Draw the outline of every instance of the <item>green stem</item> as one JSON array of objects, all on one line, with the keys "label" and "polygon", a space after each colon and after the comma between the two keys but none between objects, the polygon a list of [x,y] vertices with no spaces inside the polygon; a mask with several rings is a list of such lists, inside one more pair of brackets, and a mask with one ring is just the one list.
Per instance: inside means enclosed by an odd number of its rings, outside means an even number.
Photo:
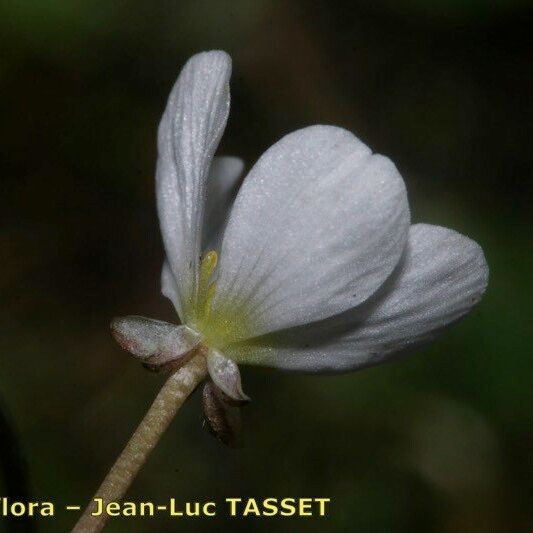
[{"label": "green stem", "polygon": [[102,530],[109,516],[105,512],[98,516],[92,515],[96,508],[96,498],[102,498],[105,507],[106,503],[117,502],[122,499],[132,482],[174,417],[177,411],[196,387],[205,377],[207,372],[205,356],[201,352],[196,355],[186,364],[170,376],[161,389],[150,408],[124,449],[102,483],[94,497],[73,529],[71,533],[92,533]]}]

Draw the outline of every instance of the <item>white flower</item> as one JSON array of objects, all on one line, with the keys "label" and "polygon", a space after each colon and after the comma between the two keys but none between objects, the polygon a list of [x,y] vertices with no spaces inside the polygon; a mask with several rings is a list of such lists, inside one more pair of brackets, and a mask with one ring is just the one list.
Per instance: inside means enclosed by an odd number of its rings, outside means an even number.
[{"label": "white flower", "polygon": [[479,301],[487,285],[488,269],[481,248],[473,241],[450,229],[424,224],[411,225],[405,184],[391,160],[373,152],[350,132],[334,126],[311,126],[287,135],[270,148],[250,170],[232,206],[233,191],[244,166],[238,158],[213,158],[229,115],[231,58],[222,51],[197,54],[186,63],[171,93],[158,133],[157,194],[158,211],[167,260],[162,271],[162,293],[172,300],[183,325],[177,326],[138,317],[115,320],[114,331],[123,345],[154,367],[181,364],[192,353],[202,349],[207,358],[210,376],[219,389],[234,400],[244,400],[237,364],[262,365],[309,372],[335,372],[353,370],[376,364],[432,338],[444,328],[464,316]]}]

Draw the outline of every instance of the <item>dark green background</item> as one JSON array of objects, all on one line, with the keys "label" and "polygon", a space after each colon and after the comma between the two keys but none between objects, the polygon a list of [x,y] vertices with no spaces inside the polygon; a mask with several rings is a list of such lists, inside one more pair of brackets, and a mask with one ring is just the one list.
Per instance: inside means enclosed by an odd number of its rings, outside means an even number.
[{"label": "dark green background", "polygon": [[[202,429],[198,394],[186,404],[129,492],[132,499],[221,499],[226,496],[327,496],[333,499],[327,519],[172,520],[164,518],[110,522],[109,531],[227,531],[496,532],[533,531],[533,370],[531,322],[531,284],[532,54],[528,45],[533,19],[525,1],[424,0],[396,1],[207,0],[169,1],[4,0],[0,5],[0,133],[1,219],[0,393],[3,412],[0,490],[61,504],[86,503],[152,399],[163,378],[145,372],[114,344],[107,327],[113,315],[139,314],[175,321],[171,305],[159,294],[159,273],[163,257],[154,199],[155,133],[169,90],[185,60],[196,51],[222,47],[233,56],[232,111],[220,152],[242,156],[249,167],[267,147],[287,132],[314,123],[332,123],[352,130],[376,151],[392,157],[406,180],[414,220],[449,226],[474,238],[483,246],[492,272],[488,292],[476,312],[444,337],[403,362],[334,377],[288,375],[264,369],[244,368],[244,388],[255,400],[245,411],[246,446],[238,451],[223,448]],[[59,510],[57,518],[34,524],[41,531],[65,531],[77,517]],[[14,458],[18,454],[27,465],[28,483]]]}]

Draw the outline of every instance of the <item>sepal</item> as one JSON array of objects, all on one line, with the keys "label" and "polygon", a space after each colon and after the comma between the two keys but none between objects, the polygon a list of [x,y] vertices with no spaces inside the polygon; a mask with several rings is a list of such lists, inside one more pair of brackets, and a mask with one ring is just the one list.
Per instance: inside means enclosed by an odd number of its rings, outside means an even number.
[{"label": "sepal", "polygon": [[166,322],[139,316],[127,316],[113,319],[111,323],[111,330],[114,337],[120,346],[140,359],[144,367],[155,372],[178,367],[188,361],[201,340],[201,336],[192,329],[184,325],[177,326]]},{"label": "sepal", "polygon": [[220,393],[221,392],[213,382],[209,381],[204,386],[202,394],[202,401],[204,413],[204,422],[209,432],[227,446],[231,447],[235,447],[239,445],[242,425],[240,409],[228,405],[223,399]]},{"label": "sepal", "polygon": [[234,361],[226,357],[219,351],[211,349],[207,355],[207,366],[209,374],[215,385],[230,399],[240,405],[250,402],[251,400],[242,390],[241,378],[238,366]]}]

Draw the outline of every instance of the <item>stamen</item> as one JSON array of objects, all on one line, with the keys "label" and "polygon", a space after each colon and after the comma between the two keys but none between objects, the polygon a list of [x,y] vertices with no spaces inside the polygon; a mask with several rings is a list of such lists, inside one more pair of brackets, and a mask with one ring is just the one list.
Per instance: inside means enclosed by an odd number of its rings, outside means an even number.
[{"label": "stamen", "polygon": [[245,337],[250,329],[249,314],[240,306],[236,309],[231,298],[218,298],[226,295],[219,294],[216,279],[215,270],[217,266],[218,256],[216,251],[212,250],[206,253],[200,262],[198,274],[198,287],[195,299],[191,301],[187,321],[196,331],[200,332],[206,345],[212,348],[223,348],[236,340]]},{"label": "stamen", "polygon": [[200,285],[202,286],[207,285],[208,282],[216,267],[218,260],[218,255],[216,251],[212,250],[205,254],[205,255],[202,259],[200,267]]},{"label": "stamen", "polygon": [[211,306],[216,290],[216,282],[212,282],[209,286],[207,291],[206,298],[204,306],[204,316],[206,320],[208,319],[211,311]]},{"label": "stamen", "polygon": [[211,303],[213,299],[216,288],[216,283],[210,283],[210,279],[216,267],[218,260],[218,255],[216,251],[212,250],[205,254],[200,264],[199,283],[197,307],[199,318],[206,320],[209,315],[211,308]]}]

